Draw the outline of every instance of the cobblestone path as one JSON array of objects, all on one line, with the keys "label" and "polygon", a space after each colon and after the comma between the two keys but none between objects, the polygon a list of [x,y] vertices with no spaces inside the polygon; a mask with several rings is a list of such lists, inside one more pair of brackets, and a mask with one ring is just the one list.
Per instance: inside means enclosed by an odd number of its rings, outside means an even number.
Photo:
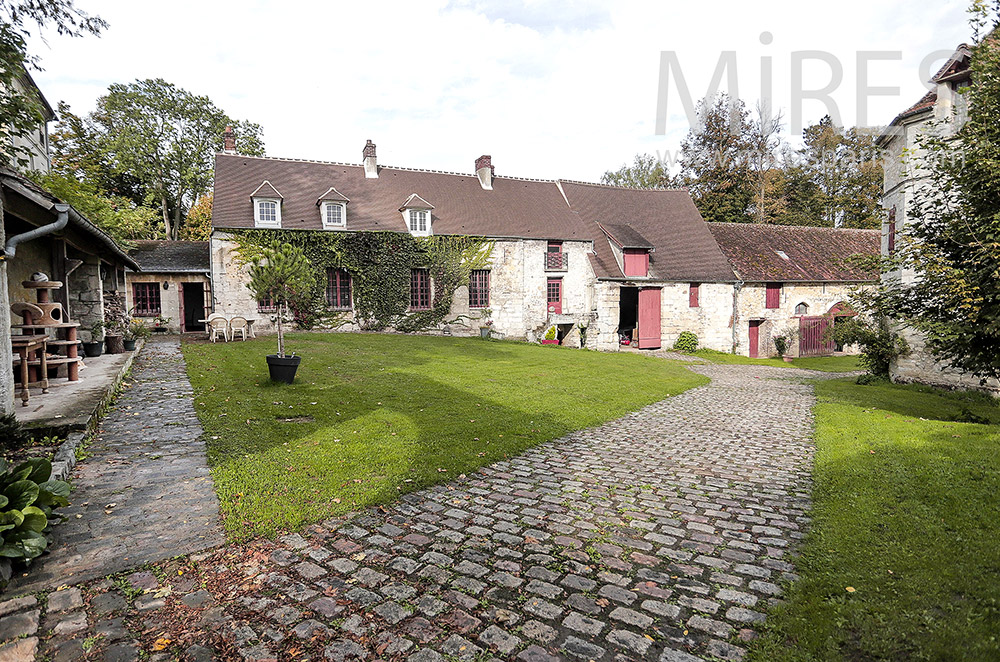
[{"label": "cobblestone path", "polygon": [[29,637],[6,645],[23,647],[26,660],[36,653],[52,660],[205,660],[405,660],[416,662],[463,660],[682,662],[705,658],[740,659],[784,581],[795,579],[792,549],[804,534],[810,488],[812,388],[797,378],[823,375],[782,368],[704,365],[691,368],[712,378],[712,382],[607,424],[569,435],[455,481],[408,495],[394,502],[271,541],[225,546],[127,575],[49,594],[44,615],[34,596],[0,604],[0,640],[12,632],[6,625],[34,621]]},{"label": "cobblestone path", "polygon": [[37,591],[96,578],[154,561],[219,545],[224,541],[218,523],[218,505],[207,467],[201,427],[193,410],[192,395],[177,339],[150,339],[133,365],[129,388],[125,389],[101,424],[98,433],[71,479],[74,487],[70,507],[58,511],[70,519],[54,527],[52,551],[38,560],[24,579],[16,578],[7,592],[13,594]]}]

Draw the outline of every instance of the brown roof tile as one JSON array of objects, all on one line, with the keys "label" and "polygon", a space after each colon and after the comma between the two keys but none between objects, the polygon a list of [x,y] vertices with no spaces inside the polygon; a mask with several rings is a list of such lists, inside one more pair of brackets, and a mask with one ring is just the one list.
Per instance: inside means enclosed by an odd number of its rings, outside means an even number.
[{"label": "brown roof tile", "polygon": [[413,193],[433,202],[432,225],[435,234],[577,240],[591,240],[593,235],[569,208],[554,182],[500,177],[494,178],[492,191],[484,190],[476,176],[380,166],[378,179],[366,179],[363,166],[310,161],[301,161],[219,154],[216,158],[213,228],[254,227],[250,193],[266,179],[283,195],[282,228],[322,230],[321,219],[316,207],[316,194],[333,186],[352,201],[348,204],[347,229],[362,231],[407,231],[398,207]]},{"label": "brown roof tile", "polygon": [[619,248],[645,248],[650,249],[654,248],[653,244],[632,227],[626,225],[616,224],[607,224],[599,223],[601,228],[610,240],[616,244]]},{"label": "brown roof tile", "polygon": [[[858,282],[878,280],[878,273],[863,270],[852,264],[846,264],[845,260],[854,255],[877,255],[880,250],[880,232],[875,230],[840,229],[816,227],[769,225],[745,223],[707,223],[710,231],[742,280],[749,282]],[[782,257],[779,251],[788,257]]]},{"label": "brown roof tile", "polygon": [[134,248],[128,252],[137,261],[143,272],[162,273],[187,272],[210,272],[210,255],[209,242],[202,241],[138,240],[133,242]]},{"label": "brown roof tile", "polygon": [[701,282],[706,281],[732,282],[736,279],[732,270],[686,190],[638,189],[562,181],[561,186],[574,210],[589,229],[594,240],[596,259],[591,260],[598,278],[623,278],[608,239],[599,226],[627,226],[653,248],[650,257],[650,276],[662,280]]},{"label": "brown roof tile", "polygon": [[343,202],[350,202],[349,198],[348,198],[331,186],[328,190],[317,199],[317,203],[326,201]]},{"label": "brown roof tile", "polygon": [[250,197],[282,198],[283,197],[273,185],[269,181],[265,180],[250,194]]}]

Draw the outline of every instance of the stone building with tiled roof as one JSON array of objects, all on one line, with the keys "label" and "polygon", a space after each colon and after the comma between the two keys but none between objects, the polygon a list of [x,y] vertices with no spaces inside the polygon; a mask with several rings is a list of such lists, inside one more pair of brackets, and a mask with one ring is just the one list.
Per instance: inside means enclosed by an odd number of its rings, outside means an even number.
[{"label": "stone building with tiled roof", "polygon": [[211,307],[211,279],[209,241],[185,241],[141,240],[133,242],[134,246],[129,255],[141,266],[141,272],[132,271],[126,274],[127,287],[126,291],[127,305],[135,317],[152,318],[159,316],[169,319],[165,326],[171,333],[200,332],[206,330],[204,321]]},{"label": "stone building with tiled roof", "polygon": [[[741,278],[685,190],[643,190],[559,180],[523,179],[496,175],[490,156],[476,158],[474,175],[382,166],[376,162],[376,147],[369,141],[364,149],[362,165],[241,156],[231,149],[217,156],[210,254],[214,311],[258,319],[257,329],[267,328],[267,303],[253,301],[246,287],[248,268],[236,259],[234,233],[251,228],[283,231],[346,232],[392,231],[417,236],[458,235],[488,238],[493,244],[488,266],[455,292],[450,316],[432,332],[477,336],[490,310],[494,331],[508,338],[536,340],[554,325],[563,344],[613,350],[625,343],[644,349],[670,347],[682,331],[696,332],[705,348],[766,356],[774,351],[766,332],[751,346],[749,329],[754,310],[739,316]],[[358,328],[353,318],[351,276],[331,267],[327,292],[335,292],[330,301],[346,320],[339,328]],[[805,228],[789,228],[784,235],[810,237]],[[853,280],[837,290],[842,299]]]}]

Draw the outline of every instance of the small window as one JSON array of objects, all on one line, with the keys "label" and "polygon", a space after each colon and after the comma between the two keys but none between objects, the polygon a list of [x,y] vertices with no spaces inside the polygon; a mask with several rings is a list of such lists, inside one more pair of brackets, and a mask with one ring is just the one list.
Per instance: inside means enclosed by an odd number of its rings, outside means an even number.
[{"label": "small window", "polygon": [[808,315],[809,309],[808,303],[801,302],[795,306],[794,313],[796,315]]},{"label": "small window", "polygon": [[767,283],[766,287],[765,308],[770,309],[776,309],[780,307],[781,283]]},{"label": "small window", "polygon": [[263,199],[257,198],[254,205],[255,213],[255,225],[261,227],[280,227],[281,223],[280,210],[280,200],[274,199]]},{"label": "small window", "polygon": [[346,226],[346,208],[344,204],[335,202],[325,202],[322,206],[322,212],[323,226],[326,228],[341,228]]},{"label": "small window", "polygon": [[133,283],[133,305],[136,316],[145,316],[154,317],[161,314],[161,307],[159,283],[146,283]]},{"label": "small window", "polygon": [[277,312],[277,304],[275,303],[270,295],[266,295],[263,299],[258,300],[257,305],[258,312],[265,313],[270,313]]},{"label": "small window", "polygon": [[429,218],[430,212],[427,210],[415,210],[411,209],[409,212],[409,229],[412,234],[427,234],[429,231]]},{"label": "small window", "polygon": [[346,269],[338,268],[328,268],[327,273],[326,302],[328,306],[340,310],[347,310],[351,309],[352,300],[351,297],[351,278]]},{"label": "small window", "polygon": [[410,310],[429,310],[431,307],[431,292],[430,275],[428,269],[411,269],[410,298]]},{"label": "small window", "polygon": [[696,308],[700,306],[700,300],[699,302],[700,292],[700,285],[697,283],[691,283],[689,286],[689,307]]},{"label": "small window", "polygon": [[485,308],[489,306],[490,270],[473,270],[470,275],[469,294],[469,304],[470,308]]}]

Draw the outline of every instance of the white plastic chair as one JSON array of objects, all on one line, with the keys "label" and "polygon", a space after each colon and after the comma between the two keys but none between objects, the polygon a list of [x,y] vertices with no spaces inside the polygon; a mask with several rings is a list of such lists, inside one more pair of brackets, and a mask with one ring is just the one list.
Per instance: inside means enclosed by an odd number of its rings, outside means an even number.
[{"label": "white plastic chair", "polygon": [[247,339],[248,325],[246,318],[240,316],[236,316],[229,320],[229,330],[230,336],[234,341],[237,331],[241,334],[243,342]]},{"label": "white plastic chair", "polygon": [[226,342],[229,340],[229,322],[221,315],[217,317],[210,317],[208,322],[210,331],[210,339],[212,343],[216,342],[220,334]]}]

